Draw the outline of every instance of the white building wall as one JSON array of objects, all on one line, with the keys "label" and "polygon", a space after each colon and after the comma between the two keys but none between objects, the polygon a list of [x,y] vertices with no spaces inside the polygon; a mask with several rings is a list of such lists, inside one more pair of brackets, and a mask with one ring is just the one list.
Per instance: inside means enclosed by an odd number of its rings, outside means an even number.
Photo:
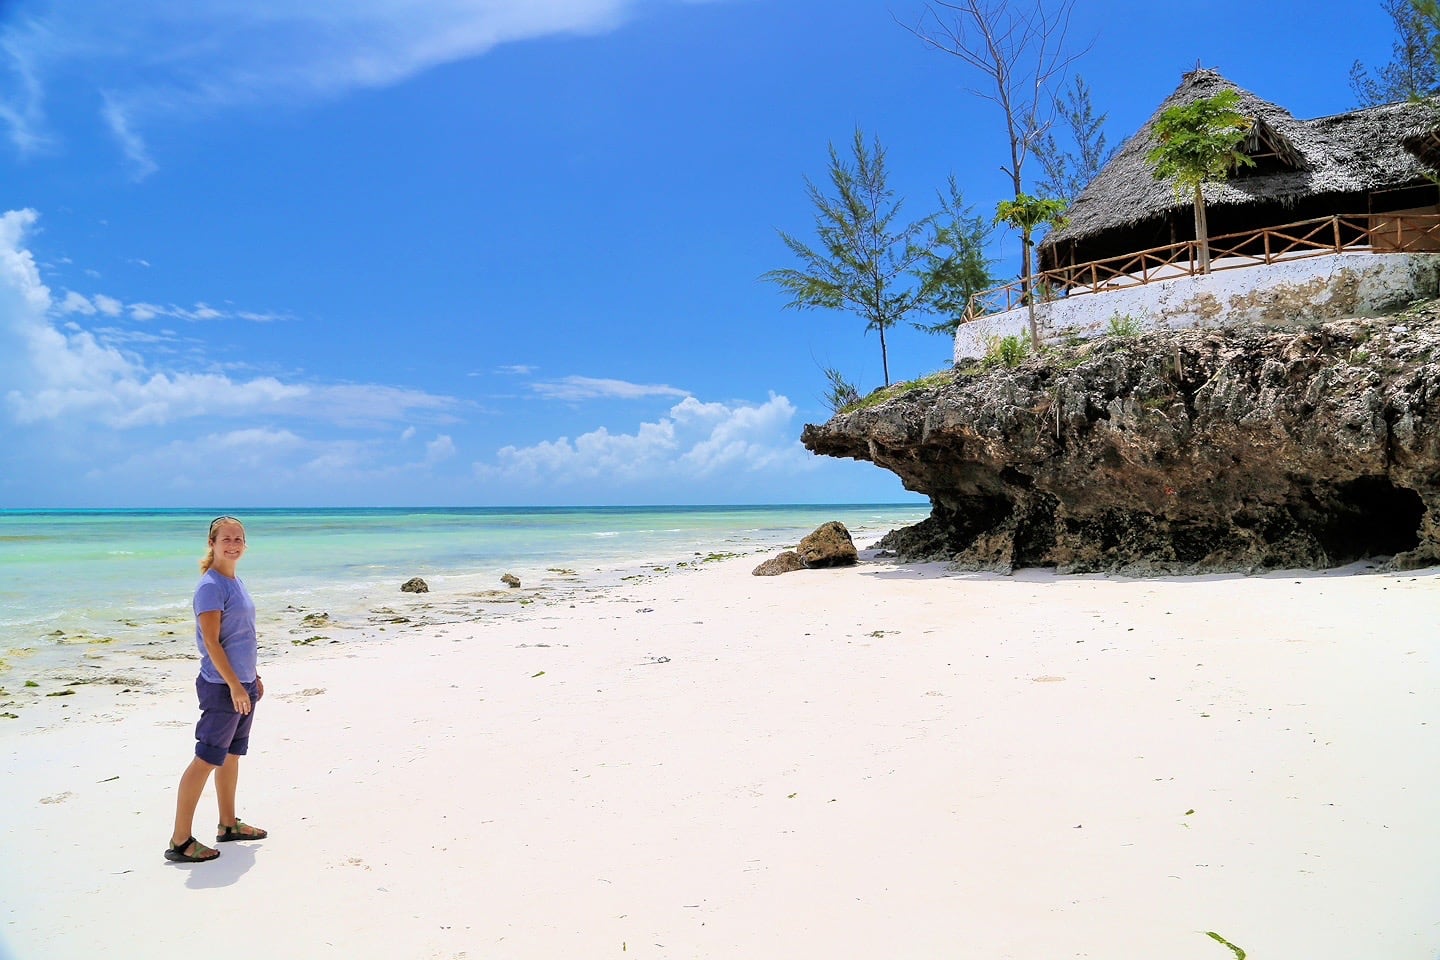
[{"label": "white building wall", "polygon": [[[1051,344],[1070,338],[1088,339],[1106,334],[1114,317],[1131,317],[1144,330],[1246,326],[1296,326],[1345,317],[1382,315],[1417,299],[1440,296],[1440,254],[1350,252],[1184,277],[1099,292],[1077,294],[1034,306],[1042,342]],[[992,338],[1029,334],[1027,310],[1023,307],[961,325],[956,334],[954,358],[957,363],[985,356]]]}]

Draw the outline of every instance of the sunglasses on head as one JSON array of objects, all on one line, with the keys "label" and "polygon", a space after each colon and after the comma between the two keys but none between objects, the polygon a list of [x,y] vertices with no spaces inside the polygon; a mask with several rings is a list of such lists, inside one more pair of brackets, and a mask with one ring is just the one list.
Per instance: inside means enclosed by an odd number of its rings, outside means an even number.
[{"label": "sunglasses on head", "polygon": [[211,521],[209,528],[212,533],[215,530],[216,526],[223,522],[230,521],[228,522],[242,523],[236,517],[226,515],[217,517]]}]

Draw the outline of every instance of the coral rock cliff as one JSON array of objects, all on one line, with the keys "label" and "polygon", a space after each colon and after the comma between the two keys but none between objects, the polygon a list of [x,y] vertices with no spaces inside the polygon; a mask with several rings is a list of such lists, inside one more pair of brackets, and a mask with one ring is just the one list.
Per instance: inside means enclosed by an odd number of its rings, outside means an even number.
[{"label": "coral rock cliff", "polygon": [[948,383],[905,391],[804,429],[802,443],[817,454],[869,461],[898,475],[906,487],[930,497],[933,513],[919,525],[893,532],[882,544],[908,559],[945,559],[975,570],[1054,565],[1062,570],[1143,573],[1322,568],[1383,556],[1402,569],[1440,563],[1440,305],[1427,304],[1392,317],[1335,321],[1302,330],[1192,330],[1106,338],[1028,359],[1015,368],[958,369]]}]

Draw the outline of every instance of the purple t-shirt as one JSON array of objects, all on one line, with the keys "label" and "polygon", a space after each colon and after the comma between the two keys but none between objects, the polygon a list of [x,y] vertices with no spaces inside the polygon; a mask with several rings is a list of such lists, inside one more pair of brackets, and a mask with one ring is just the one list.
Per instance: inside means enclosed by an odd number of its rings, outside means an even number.
[{"label": "purple t-shirt", "polygon": [[203,575],[195,591],[193,605],[196,618],[196,640],[201,656],[200,678],[213,683],[225,683],[207,652],[199,623],[200,614],[217,610],[221,612],[220,643],[233,670],[241,682],[248,683],[256,680],[258,654],[254,603],[241,581],[221,574],[212,568]]}]

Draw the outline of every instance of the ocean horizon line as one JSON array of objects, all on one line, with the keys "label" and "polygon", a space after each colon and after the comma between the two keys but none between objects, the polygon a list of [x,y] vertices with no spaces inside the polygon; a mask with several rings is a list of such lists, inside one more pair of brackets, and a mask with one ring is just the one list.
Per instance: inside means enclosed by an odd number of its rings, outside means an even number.
[{"label": "ocean horizon line", "polygon": [[802,501],[738,503],[672,503],[582,504],[446,505],[433,504],[413,505],[330,505],[322,506],[298,504],[262,506],[139,506],[0,507],[0,514],[43,514],[166,513],[182,514],[211,512],[216,510],[252,513],[370,511],[461,512],[492,511],[534,512],[617,511],[666,511],[807,509],[904,508],[929,505],[928,497],[912,500],[874,501]]}]

